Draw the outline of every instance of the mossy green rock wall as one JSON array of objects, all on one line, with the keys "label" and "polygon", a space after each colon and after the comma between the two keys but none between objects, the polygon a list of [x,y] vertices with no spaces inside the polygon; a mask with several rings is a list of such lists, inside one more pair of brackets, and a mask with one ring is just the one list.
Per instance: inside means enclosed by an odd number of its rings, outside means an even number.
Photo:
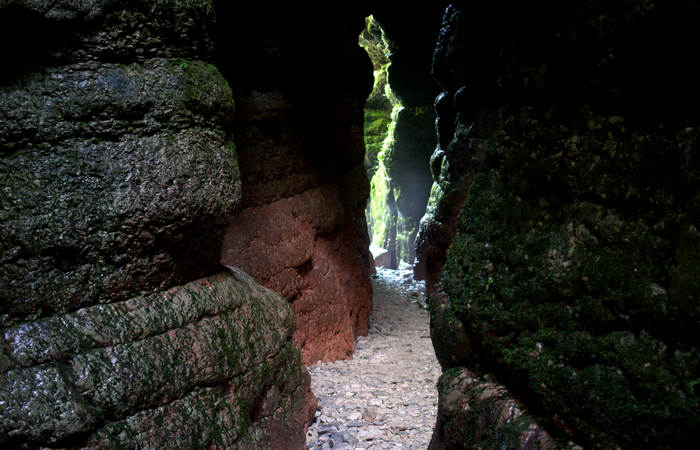
[{"label": "mossy green rock wall", "polygon": [[126,2],[105,0],[89,2],[11,1],[0,4],[0,31],[4,43],[12,42],[0,81],[0,404],[0,446],[11,448],[83,447],[98,448],[241,448],[304,445],[303,428],[315,406],[299,352],[290,340],[295,318],[287,302],[237,270],[223,272],[219,260],[226,223],[241,201],[241,184],[233,137],[224,127],[235,109],[230,86],[211,62],[214,7],[210,1]]},{"label": "mossy green rock wall", "polygon": [[[198,13],[211,22],[213,12],[209,3],[172,2],[156,7],[149,30],[160,45],[145,50],[139,40],[147,31],[139,31],[131,20],[146,21],[145,4],[127,9],[115,2],[80,4],[55,11],[50,5],[16,2],[2,9],[3,19],[23,21],[25,27],[43,26],[73,44],[35,56],[44,65],[37,67],[19,58],[8,65],[18,72],[0,87],[0,115],[3,125],[0,131],[2,252],[0,256],[0,323],[7,325],[31,318],[67,312],[82,306],[129,298],[144,290],[167,288],[218,270],[218,253],[227,214],[234,209],[240,197],[240,184],[234,144],[221,126],[234,109],[231,89],[216,68],[192,56],[200,46],[203,59],[208,56],[206,34],[190,23],[168,22],[169,28],[158,20],[183,15],[195,20]],[[124,37],[123,55],[102,46],[105,32]],[[171,35],[189,35],[187,46],[178,51],[168,46]]]},{"label": "mossy green rock wall", "polygon": [[[593,1],[574,7],[545,2],[535,7],[517,1],[506,15],[497,5],[447,10],[433,70],[446,91],[438,100],[440,147],[434,157],[433,219],[424,221],[424,266],[431,275],[432,338],[445,373],[462,368],[489,374],[514,392],[538,421],[555,437],[595,448],[692,448],[700,421],[698,389],[700,354],[696,330],[700,324],[700,234],[698,230],[700,189],[698,87],[690,74],[699,74],[684,57],[668,58],[692,49],[698,32],[692,24],[700,11],[696,2],[658,5],[630,1],[623,6]],[[441,406],[461,392],[469,398],[468,388],[456,386],[440,392]],[[459,408],[450,409],[439,418],[443,425],[461,418]],[[438,423],[446,443],[456,434]],[[468,70],[465,54],[482,70]],[[446,254],[445,234],[455,236]],[[650,44],[642,55],[634,42]],[[545,12],[557,20],[541,20]]]},{"label": "mossy green rock wall", "polygon": [[480,365],[499,372],[515,389],[520,390],[549,417],[556,415],[559,426],[594,445],[662,445],[684,446],[690,443],[699,424],[697,388],[700,359],[696,332],[699,321],[700,239],[693,216],[698,195],[696,146],[698,129],[688,129],[676,135],[626,133],[623,118],[581,114],[577,120],[563,121],[558,113],[538,115],[529,110],[520,110],[517,118],[506,118],[498,137],[494,135],[460,217],[458,233],[450,249],[440,286],[450,298],[444,313],[463,323],[481,355]]},{"label": "mossy green rock wall", "polygon": [[388,49],[385,42],[383,30],[373,16],[369,16],[366,20],[366,26],[359,37],[359,44],[368,54],[372,62],[374,81],[372,89],[365,103],[364,110],[364,133],[365,153],[364,164],[370,180],[378,168],[378,156],[383,146],[391,120],[391,113],[393,106],[386,94],[387,83]]}]

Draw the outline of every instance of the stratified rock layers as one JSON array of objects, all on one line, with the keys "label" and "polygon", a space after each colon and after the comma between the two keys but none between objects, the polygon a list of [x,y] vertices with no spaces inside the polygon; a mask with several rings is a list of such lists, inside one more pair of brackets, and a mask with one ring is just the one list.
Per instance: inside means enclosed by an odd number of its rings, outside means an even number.
[{"label": "stratified rock layers", "polygon": [[229,5],[227,14],[237,20],[219,30],[219,63],[225,76],[236,86],[237,111],[234,128],[243,184],[243,198],[240,213],[234,217],[227,232],[222,254],[223,263],[244,269],[265,285],[280,292],[291,302],[299,318],[293,340],[301,347],[304,363],[350,357],[356,335],[366,334],[371,306],[371,286],[369,280],[369,242],[364,214],[368,191],[368,181],[363,165],[363,104],[371,88],[371,64],[366,54],[356,43],[367,13],[350,8],[330,13],[321,21],[294,8],[241,16],[235,5]]},{"label": "stratified rock layers", "polygon": [[303,442],[303,425],[314,412],[313,403],[305,402],[310,395],[308,374],[301,368],[299,351],[288,339],[294,325],[294,314],[287,302],[279,295],[259,285],[250,276],[233,269],[161,292],[137,297],[121,302],[86,307],[64,315],[54,316],[5,329],[2,383],[0,394],[0,429],[5,445],[21,444],[58,446],[75,445],[91,447],[246,448],[269,444],[282,436]]},{"label": "stratified rock layers", "polygon": [[[0,87],[0,330],[0,445],[9,447],[234,448],[304,446],[303,429],[315,404],[299,353],[291,341],[295,318],[288,302],[239,271],[221,272],[220,255],[226,224],[241,200],[241,182],[232,134],[224,126],[234,109],[231,87],[211,61],[213,3],[208,1],[104,2],[4,2],[0,8],[3,41],[15,40]],[[46,40],[22,39],[28,29],[43,29]]]}]

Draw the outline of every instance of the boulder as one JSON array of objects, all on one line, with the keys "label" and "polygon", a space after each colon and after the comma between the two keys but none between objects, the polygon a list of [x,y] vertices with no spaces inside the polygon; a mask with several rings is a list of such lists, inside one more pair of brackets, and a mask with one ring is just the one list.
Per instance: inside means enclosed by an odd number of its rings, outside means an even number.
[{"label": "boulder", "polygon": [[438,380],[438,418],[429,449],[460,448],[472,448],[475,444],[481,448],[536,449],[547,450],[567,447],[556,441],[538,425],[535,419],[529,415],[521,403],[512,398],[505,387],[492,380],[486,380],[463,368],[453,368],[443,373]]},{"label": "boulder", "polygon": [[294,313],[283,298],[258,284],[249,276],[239,270],[231,269],[169,290],[104,305],[89,306],[63,315],[44,318],[4,329],[3,362],[0,420],[3,445],[106,447],[209,447],[242,448],[278,442],[280,435],[300,443],[304,441],[304,422],[309,423],[315,410],[308,374],[301,368],[299,351],[289,340],[294,324]]}]

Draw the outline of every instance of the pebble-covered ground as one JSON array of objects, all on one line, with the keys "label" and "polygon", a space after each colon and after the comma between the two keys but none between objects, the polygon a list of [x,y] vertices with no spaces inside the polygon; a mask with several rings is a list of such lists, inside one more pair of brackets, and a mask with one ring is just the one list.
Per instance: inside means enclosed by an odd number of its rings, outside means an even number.
[{"label": "pebble-covered ground", "polygon": [[307,449],[427,449],[435,422],[437,407],[436,383],[441,371],[435,357],[429,334],[429,315],[425,308],[424,285],[413,280],[411,269],[393,270],[379,268],[374,282],[374,308],[371,316],[368,336],[357,338],[355,355],[352,360],[317,364],[309,368],[312,379],[312,389],[319,401],[319,409],[316,413],[316,420],[307,431]]}]

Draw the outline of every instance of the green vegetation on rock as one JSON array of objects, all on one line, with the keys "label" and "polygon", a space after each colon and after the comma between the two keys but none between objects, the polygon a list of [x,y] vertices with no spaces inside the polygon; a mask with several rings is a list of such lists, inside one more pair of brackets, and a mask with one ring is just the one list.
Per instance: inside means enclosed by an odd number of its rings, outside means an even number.
[{"label": "green vegetation on rock", "polygon": [[572,117],[555,110],[537,111],[527,108],[501,112],[498,130],[489,141],[487,153],[460,216],[458,233],[450,248],[440,287],[449,297],[449,315],[464,324],[480,352],[482,369],[498,374],[509,387],[522,395],[548,421],[570,436],[597,446],[691,447],[699,426],[700,347],[696,331],[700,322],[700,235],[693,222],[697,219],[698,171],[697,149],[687,143],[696,141],[699,129],[687,129],[677,134],[660,131],[643,133],[629,131],[622,116],[598,116],[585,108]]}]

